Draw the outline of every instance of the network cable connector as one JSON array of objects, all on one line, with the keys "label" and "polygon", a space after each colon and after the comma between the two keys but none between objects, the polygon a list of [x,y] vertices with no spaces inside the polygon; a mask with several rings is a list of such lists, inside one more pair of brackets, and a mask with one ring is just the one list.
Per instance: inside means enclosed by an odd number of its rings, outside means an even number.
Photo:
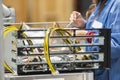
[{"label": "network cable connector", "polygon": [[15,23],[16,22],[16,18],[15,9],[13,8],[8,8],[6,5],[2,4],[3,10],[3,19],[4,23]]},{"label": "network cable connector", "polygon": [[[36,28],[38,29],[33,28],[35,29],[18,30],[10,32],[7,36],[6,34],[5,44],[5,48],[6,62],[8,65],[7,67],[11,70],[11,73],[13,71],[19,75],[32,74],[48,74],[53,73],[51,74],[66,73],[80,72],[82,71],[98,69],[109,69],[110,67],[110,29],[86,29],[86,31],[93,32],[95,33],[91,35],[77,35],[77,32],[81,31],[81,29],[71,28]],[[81,40],[84,40],[84,42],[82,41],[81,43]],[[9,38],[9,42],[8,40]]]}]

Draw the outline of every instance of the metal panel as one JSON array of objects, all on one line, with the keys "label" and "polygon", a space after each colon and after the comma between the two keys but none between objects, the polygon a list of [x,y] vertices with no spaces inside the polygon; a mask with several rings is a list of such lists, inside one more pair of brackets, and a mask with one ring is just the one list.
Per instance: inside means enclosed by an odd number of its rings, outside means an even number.
[{"label": "metal panel", "polygon": [[4,80],[4,75],[3,77],[4,73],[3,60],[4,57],[3,52],[3,22],[2,18],[3,20],[2,11],[2,0],[0,0],[0,71],[1,69],[0,74],[0,80]]},{"label": "metal panel", "polygon": [[5,80],[93,80],[93,73],[91,72],[86,72],[88,73],[84,72],[83,73],[79,73],[65,74],[51,75],[50,74],[40,75],[31,75],[19,76],[15,76],[11,74],[6,74],[5,76]]}]

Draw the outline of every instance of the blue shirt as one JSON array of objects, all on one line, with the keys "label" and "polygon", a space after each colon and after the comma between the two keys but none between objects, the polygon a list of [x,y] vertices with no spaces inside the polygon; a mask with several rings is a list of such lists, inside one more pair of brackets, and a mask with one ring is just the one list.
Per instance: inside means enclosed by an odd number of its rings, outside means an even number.
[{"label": "blue shirt", "polygon": [[[120,80],[120,67],[119,69],[120,65],[120,0],[108,0],[105,5],[99,16],[97,15],[98,13],[99,6],[100,4],[97,5],[94,12],[91,15],[87,21],[86,26],[86,28],[110,28],[111,30],[111,66],[109,78],[111,80]],[[108,80],[107,78],[108,72],[105,70],[96,70],[95,75],[95,80]]]}]

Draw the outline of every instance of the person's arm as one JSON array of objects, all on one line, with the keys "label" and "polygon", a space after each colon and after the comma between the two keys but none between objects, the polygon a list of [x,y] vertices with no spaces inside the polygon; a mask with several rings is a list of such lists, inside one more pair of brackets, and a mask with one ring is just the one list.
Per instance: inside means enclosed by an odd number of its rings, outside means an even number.
[{"label": "person's arm", "polygon": [[119,58],[120,56],[120,33],[112,33],[111,36],[111,58]]},{"label": "person's arm", "polygon": [[118,4],[117,7],[114,7],[110,14],[110,16],[108,16],[107,26],[106,24],[106,26],[110,28],[111,28],[111,58],[120,58],[120,4]]}]

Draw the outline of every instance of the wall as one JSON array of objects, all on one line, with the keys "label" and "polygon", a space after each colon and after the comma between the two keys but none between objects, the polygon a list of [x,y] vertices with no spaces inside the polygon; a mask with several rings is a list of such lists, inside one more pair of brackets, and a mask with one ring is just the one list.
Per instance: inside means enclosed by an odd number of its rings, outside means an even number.
[{"label": "wall", "polygon": [[33,22],[44,21],[42,22],[47,21],[68,21],[69,19],[70,14],[74,9],[74,2],[76,1],[72,0],[3,0],[4,4],[8,5],[10,7],[14,7],[16,11],[17,22]]}]

